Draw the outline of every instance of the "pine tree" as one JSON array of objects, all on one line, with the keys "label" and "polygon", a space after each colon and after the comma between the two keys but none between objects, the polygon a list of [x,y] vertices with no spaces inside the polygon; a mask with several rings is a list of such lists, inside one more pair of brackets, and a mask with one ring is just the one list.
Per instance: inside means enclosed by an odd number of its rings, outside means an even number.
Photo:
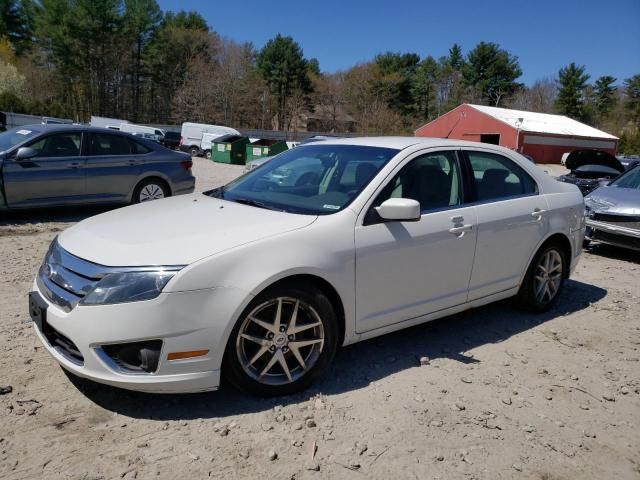
[{"label": "pine tree", "polygon": [[590,77],[585,72],[585,66],[579,66],[572,62],[571,64],[566,67],[560,69],[557,80],[558,88],[558,94],[555,105],[558,113],[566,115],[572,118],[580,120],[584,118],[584,103],[585,105],[584,92]]}]

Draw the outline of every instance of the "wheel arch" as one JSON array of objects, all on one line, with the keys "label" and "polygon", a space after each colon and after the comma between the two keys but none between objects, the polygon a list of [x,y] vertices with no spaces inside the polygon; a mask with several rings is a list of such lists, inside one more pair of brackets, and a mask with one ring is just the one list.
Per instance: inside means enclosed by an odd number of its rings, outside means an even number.
[{"label": "wheel arch", "polygon": [[133,200],[133,196],[135,191],[140,184],[142,182],[146,180],[156,178],[164,183],[167,188],[169,192],[170,196],[173,196],[173,191],[171,181],[169,177],[161,172],[153,171],[149,171],[151,172],[146,172],[139,176],[136,181],[129,193],[128,199],[131,201]]},{"label": "wheel arch", "polygon": [[344,304],[340,295],[333,285],[325,279],[316,275],[304,273],[294,274],[279,279],[261,288],[260,293],[272,288],[289,284],[293,285],[297,287],[304,286],[308,286],[320,290],[328,299],[334,308],[338,322],[339,335],[338,342],[339,346],[343,344],[345,336],[346,321]]},{"label": "wheel arch", "polygon": [[527,265],[527,269],[523,275],[521,280],[521,284],[526,273],[531,265],[531,263],[540,250],[551,243],[556,243],[561,246],[564,256],[565,254],[566,267],[564,273],[564,277],[565,279],[569,277],[570,270],[569,265],[570,267],[573,252],[570,239],[568,238],[566,234],[559,232],[551,233],[541,241],[530,257]]}]

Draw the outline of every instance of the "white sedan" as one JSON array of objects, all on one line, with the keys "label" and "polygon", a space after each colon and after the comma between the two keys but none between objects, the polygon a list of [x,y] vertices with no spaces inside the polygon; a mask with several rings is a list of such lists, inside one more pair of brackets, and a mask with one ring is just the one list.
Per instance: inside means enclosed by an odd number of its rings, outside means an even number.
[{"label": "white sedan", "polygon": [[584,233],[584,203],[577,186],[557,182],[521,155],[497,146],[439,139],[386,137],[330,140],[290,150],[223,187],[205,193],[177,197],[115,210],[80,222],[55,238],[37,275],[29,299],[36,332],[45,347],[64,368],[75,375],[122,388],[151,392],[192,392],[218,389],[221,374],[240,389],[262,395],[287,394],[304,388],[328,368],[339,347],[516,295],[520,305],[538,312],[551,309],[580,256]]}]

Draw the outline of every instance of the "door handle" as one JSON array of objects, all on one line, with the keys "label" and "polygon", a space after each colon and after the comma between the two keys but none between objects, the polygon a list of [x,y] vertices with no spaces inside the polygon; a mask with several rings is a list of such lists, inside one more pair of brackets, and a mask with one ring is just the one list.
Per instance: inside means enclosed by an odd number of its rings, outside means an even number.
[{"label": "door handle", "polygon": [[536,217],[541,217],[548,212],[547,211],[547,210],[536,208],[531,212],[531,216]]},{"label": "door handle", "polygon": [[473,229],[473,225],[469,224],[465,225],[463,225],[450,228],[449,232],[455,235],[462,236],[460,235],[467,231],[471,231]]},{"label": "door handle", "polygon": [[69,167],[73,169],[77,169],[81,167],[81,164],[78,162],[74,162],[70,164]]}]

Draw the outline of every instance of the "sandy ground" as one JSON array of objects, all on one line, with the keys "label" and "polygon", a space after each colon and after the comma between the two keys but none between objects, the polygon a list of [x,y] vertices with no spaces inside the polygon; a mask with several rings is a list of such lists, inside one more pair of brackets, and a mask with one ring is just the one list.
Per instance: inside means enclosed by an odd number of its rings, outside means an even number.
[{"label": "sandy ground", "polygon": [[[503,302],[341,349],[329,374],[307,393],[276,399],[254,399],[225,386],[217,393],[176,396],[157,396],[133,393],[84,382],[72,382],[40,346],[27,319],[26,296],[39,263],[56,232],[102,209],[78,209],[5,214],[0,219],[0,387],[12,386],[14,391],[0,395],[0,479],[23,479],[214,478],[469,479],[638,479],[640,474],[640,256],[602,247],[586,253],[553,312],[542,315],[525,314]],[[234,177],[242,168],[195,160],[200,191]]]}]

